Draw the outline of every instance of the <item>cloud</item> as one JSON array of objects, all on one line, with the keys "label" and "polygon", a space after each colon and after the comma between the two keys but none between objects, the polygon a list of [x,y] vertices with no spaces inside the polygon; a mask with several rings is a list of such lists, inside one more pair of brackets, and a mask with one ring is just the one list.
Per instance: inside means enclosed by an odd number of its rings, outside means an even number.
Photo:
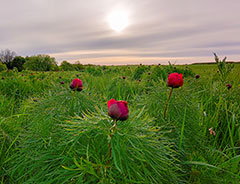
[{"label": "cloud", "polygon": [[[170,58],[181,61],[200,60],[208,60],[212,58],[212,52],[216,52],[237,59],[238,52],[240,48],[240,24],[238,19],[240,15],[238,8],[240,5],[240,1],[234,0],[230,2],[221,0],[204,0],[200,1],[186,0],[179,1],[147,0],[142,1],[138,0],[124,0],[118,3],[112,0],[103,0],[99,1],[95,0],[82,1],[76,0],[67,1],[63,0],[22,0],[20,1],[12,0],[1,2],[0,11],[0,49],[8,48],[15,51],[20,55],[50,54],[51,56],[55,56],[58,61],[67,60],[73,61],[86,59],[82,62],[111,62],[115,63],[128,62],[136,62],[142,59],[144,62],[159,61],[165,61]],[[117,33],[110,29],[106,20],[109,13],[116,8],[125,9],[129,14],[129,19],[130,25],[122,33]]]}]

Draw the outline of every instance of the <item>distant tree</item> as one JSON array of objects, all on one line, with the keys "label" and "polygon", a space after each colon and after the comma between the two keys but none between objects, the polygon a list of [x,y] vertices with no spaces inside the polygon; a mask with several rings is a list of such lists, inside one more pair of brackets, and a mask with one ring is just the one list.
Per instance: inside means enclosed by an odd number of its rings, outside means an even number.
[{"label": "distant tree", "polygon": [[12,60],[13,60],[16,55],[16,54],[15,52],[8,49],[4,49],[6,50],[1,50],[0,53],[0,59],[2,63],[6,64],[6,65],[8,69],[10,68],[10,64]]},{"label": "distant tree", "polygon": [[7,66],[1,62],[0,63],[0,72],[5,71],[7,70]]},{"label": "distant tree", "polygon": [[58,68],[57,64],[55,60],[56,59],[47,55],[38,55],[36,56],[26,57],[26,61],[23,66],[25,70],[42,71],[51,71],[58,70]]},{"label": "distant tree", "polygon": [[63,61],[60,66],[60,70],[67,71],[75,71],[76,69],[72,64],[66,61]]},{"label": "distant tree", "polygon": [[84,65],[83,65],[78,61],[76,61],[73,65],[77,71],[83,70],[84,69]]},{"label": "distant tree", "polygon": [[19,70],[17,71],[22,71],[24,69],[23,66],[26,61],[26,59],[25,58],[20,56],[16,56],[10,63],[10,68],[8,69],[13,69],[15,67]]}]

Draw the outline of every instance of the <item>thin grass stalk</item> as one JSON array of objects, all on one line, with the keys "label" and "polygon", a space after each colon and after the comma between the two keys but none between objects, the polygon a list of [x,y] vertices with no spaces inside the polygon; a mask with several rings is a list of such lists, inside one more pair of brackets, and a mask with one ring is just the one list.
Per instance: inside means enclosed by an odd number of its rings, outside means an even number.
[{"label": "thin grass stalk", "polygon": [[165,119],[167,114],[169,101],[173,91],[173,88],[171,88],[168,98],[166,102],[164,113],[164,119]]},{"label": "thin grass stalk", "polygon": [[181,130],[181,134],[180,138],[179,147],[181,150],[183,138],[184,129],[185,125],[186,115],[187,106],[185,106],[184,116]]},{"label": "thin grass stalk", "polygon": [[108,147],[109,149],[109,158],[107,162],[108,165],[110,162],[110,160],[112,156],[112,152],[111,139],[114,134],[116,127],[117,120],[113,120],[113,125],[114,126],[110,127],[110,135]]}]

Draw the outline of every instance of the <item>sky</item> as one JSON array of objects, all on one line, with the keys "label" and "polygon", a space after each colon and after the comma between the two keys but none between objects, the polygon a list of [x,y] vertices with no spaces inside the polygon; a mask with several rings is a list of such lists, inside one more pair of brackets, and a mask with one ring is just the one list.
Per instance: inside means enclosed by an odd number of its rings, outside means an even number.
[{"label": "sky", "polygon": [[[213,52],[217,53],[220,58],[227,56],[229,61],[240,61],[240,0],[146,0],[31,0],[0,0],[0,50],[5,49],[9,49],[15,51],[17,55],[26,56],[45,54],[55,57],[58,63],[64,60],[72,62],[79,61],[84,64],[104,64],[108,65],[121,64],[167,64],[169,60],[171,63],[180,64],[200,62],[214,62]],[[120,32],[113,30],[109,24],[109,17],[115,12],[123,12],[128,18],[128,25]]]}]

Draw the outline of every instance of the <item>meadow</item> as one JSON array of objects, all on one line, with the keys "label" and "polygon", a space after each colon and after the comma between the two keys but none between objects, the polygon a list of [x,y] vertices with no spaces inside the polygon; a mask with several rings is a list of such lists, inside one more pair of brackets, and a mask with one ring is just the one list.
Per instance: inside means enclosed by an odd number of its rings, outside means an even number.
[{"label": "meadow", "polygon": [[[26,71],[18,72],[10,70],[0,73],[0,183],[20,184],[25,183],[47,184],[80,183],[117,183],[135,183],[140,184],[154,183],[158,184],[163,183],[240,183],[240,120],[240,64],[234,64],[234,68],[227,70],[227,65],[213,64],[184,65],[180,66],[172,65],[164,66],[160,65],[116,66],[86,66],[80,71],[62,71],[42,72]],[[124,100],[128,103],[129,117],[126,121],[118,121],[113,135],[111,129],[113,122],[109,116],[107,102],[112,98],[119,100]],[[171,97],[166,105],[171,88],[167,86],[168,75],[175,72],[182,73],[184,82],[182,87],[174,89]],[[83,91],[73,91],[68,87],[74,78],[82,79],[83,85]],[[167,112],[166,117],[163,116],[167,105]],[[232,84],[231,88],[227,88],[226,84]],[[197,73],[200,77],[196,78]]]}]

